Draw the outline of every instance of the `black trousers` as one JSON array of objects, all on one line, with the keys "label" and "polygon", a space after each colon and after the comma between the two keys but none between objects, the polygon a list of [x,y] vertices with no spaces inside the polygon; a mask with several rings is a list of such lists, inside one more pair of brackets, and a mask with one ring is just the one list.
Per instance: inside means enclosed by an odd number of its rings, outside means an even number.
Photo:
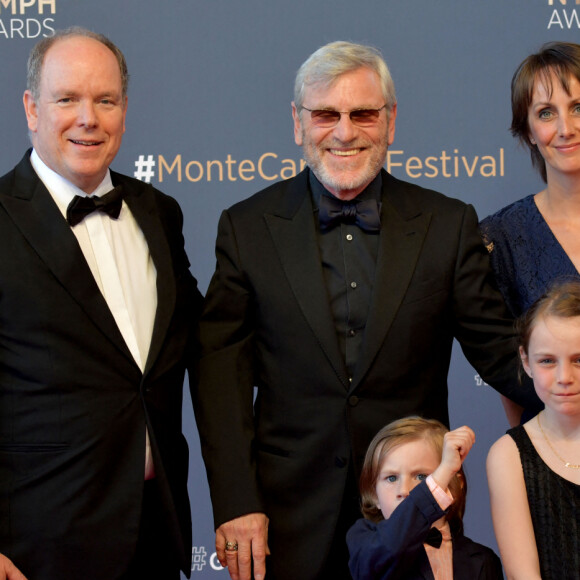
[{"label": "black trousers", "polygon": [[353,580],[348,567],[349,554],[346,542],[346,534],[355,521],[361,517],[359,491],[351,460],[348,470],[347,481],[341,506],[339,517],[332,544],[321,575],[319,575],[319,580]]},{"label": "black trousers", "polygon": [[127,571],[119,580],[180,580],[180,569],[170,535],[167,530],[166,519],[163,513],[163,509],[155,478],[144,482],[144,491],[142,515],[136,552]]}]

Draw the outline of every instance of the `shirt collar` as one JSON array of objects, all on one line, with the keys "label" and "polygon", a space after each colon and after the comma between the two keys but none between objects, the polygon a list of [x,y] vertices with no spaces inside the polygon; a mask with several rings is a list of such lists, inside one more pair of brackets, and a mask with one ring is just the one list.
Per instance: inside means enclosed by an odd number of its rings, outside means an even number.
[{"label": "shirt collar", "polygon": [[[33,148],[30,158],[31,163],[36,173],[51,195],[63,215],[66,216],[66,211],[69,204],[76,195],[83,197],[87,197],[86,193],[76,186],[48,167],[42,160]],[[109,192],[113,187],[110,171],[108,169],[104,178],[91,195],[101,196]]]},{"label": "shirt collar", "polygon": [[450,529],[449,523],[445,518],[441,518],[441,519],[434,523],[433,527],[435,527],[441,532],[443,541],[450,540],[452,539],[452,535]]}]

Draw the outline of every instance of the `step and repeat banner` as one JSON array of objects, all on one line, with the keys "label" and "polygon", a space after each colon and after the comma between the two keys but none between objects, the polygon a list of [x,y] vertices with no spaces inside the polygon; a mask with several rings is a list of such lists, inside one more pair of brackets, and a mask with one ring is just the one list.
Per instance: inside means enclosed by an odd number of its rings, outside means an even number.
[{"label": "step and repeat banner", "polygon": [[[336,39],[372,44],[381,50],[391,70],[397,90],[398,104],[397,131],[385,168],[396,176],[472,203],[482,218],[516,199],[543,189],[526,153],[510,135],[510,80],[518,63],[548,40],[580,41],[580,0],[360,0],[356,3],[339,0],[0,0],[0,175],[14,167],[29,144],[22,102],[27,54],[37,40],[71,24],[84,26],[107,35],[125,52],[131,75],[126,135],[112,168],[151,183],[179,200],[185,215],[186,244],[194,274],[205,292],[215,264],[214,247],[217,223],[221,210],[276,181],[292,177],[304,167],[300,150],[294,143],[290,104],[295,73],[302,62],[318,47]],[[485,458],[491,443],[507,430],[507,423],[497,394],[483,383],[456,348],[450,373],[450,407],[452,428],[468,423],[476,432],[477,444],[466,463],[470,489],[465,522],[467,536],[497,549],[492,530],[485,473]],[[190,489],[193,523],[192,569],[195,579],[227,578],[216,559],[210,501],[189,394],[184,392],[184,430],[190,445]]]}]

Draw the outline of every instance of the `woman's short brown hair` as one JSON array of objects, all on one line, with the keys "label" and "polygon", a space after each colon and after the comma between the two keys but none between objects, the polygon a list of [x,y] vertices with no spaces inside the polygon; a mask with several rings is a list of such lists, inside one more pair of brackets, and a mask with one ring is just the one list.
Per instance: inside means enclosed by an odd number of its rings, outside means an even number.
[{"label": "woman's short brown hair", "polygon": [[576,78],[580,83],[580,45],[567,42],[551,42],[543,45],[538,53],[530,55],[519,65],[512,79],[511,86],[512,121],[510,129],[513,136],[530,149],[531,157],[533,166],[537,168],[544,182],[547,182],[546,164],[537,146],[531,143],[529,135],[530,130],[528,120],[529,108],[532,102],[534,89],[538,80],[545,85],[551,95],[552,89],[552,74],[556,77],[565,91],[569,94],[570,78]]}]

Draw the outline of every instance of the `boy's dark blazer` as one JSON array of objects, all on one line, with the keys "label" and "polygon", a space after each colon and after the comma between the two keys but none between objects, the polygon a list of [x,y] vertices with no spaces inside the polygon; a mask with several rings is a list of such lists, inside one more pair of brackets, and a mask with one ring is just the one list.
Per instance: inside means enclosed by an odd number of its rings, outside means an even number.
[{"label": "boy's dark blazer", "polygon": [[[346,536],[350,555],[350,569],[354,580],[435,580],[424,545],[426,537],[433,523],[445,515],[429,490],[426,484],[422,482],[414,488],[406,499],[397,506],[388,521],[383,520],[377,523],[362,519],[357,521]],[[453,578],[459,580],[503,580],[503,572],[500,558],[488,547],[473,541],[461,533],[452,533],[452,546]]]}]

